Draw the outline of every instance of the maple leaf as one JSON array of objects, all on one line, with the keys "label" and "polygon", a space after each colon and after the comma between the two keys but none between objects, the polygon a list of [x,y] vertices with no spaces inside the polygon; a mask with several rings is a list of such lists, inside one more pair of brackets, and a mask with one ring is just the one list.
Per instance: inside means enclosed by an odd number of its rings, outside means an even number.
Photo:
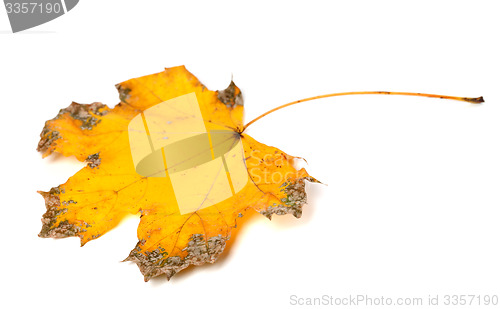
[{"label": "maple leaf", "polygon": [[224,91],[210,91],[183,66],[165,69],[163,72],[129,80],[117,85],[121,102],[112,109],[101,103],[79,104],[74,102],[45,124],[38,147],[44,157],[56,152],[88,162],[86,166],[61,185],[41,194],[44,198],[47,210],[42,219],[43,226],[39,236],[56,238],[79,236],[82,245],[101,236],[113,228],[127,215],[142,214],[137,234],[139,241],[126,260],[136,262],[146,281],[164,273],[169,279],[178,272],[190,266],[214,262],[223,251],[237,225],[245,215],[257,212],[270,219],[274,215],[292,214],[299,219],[306,201],[305,182],[319,182],[303,169],[295,169],[294,162],[297,157],[291,156],[278,149],[258,142],[243,132],[250,124],[275,111],[294,104],[326,97],[360,94],[388,94],[422,96],[478,103],[484,102],[482,98],[467,98],[417,93],[372,91],[336,93],[299,100],[275,108],[243,125],[243,102],[241,91],[233,82]]},{"label": "maple leaf", "polygon": [[[258,212],[271,219],[272,215],[292,214],[299,219],[306,201],[305,182],[319,182],[302,169],[294,168],[295,158],[276,148],[261,144],[243,132],[243,101],[240,89],[232,82],[226,90],[210,91],[192,74],[181,66],[167,69],[163,72],[129,80],[116,85],[121,102],[112,109],[101,103],[79,104],[74,102],[45,124],[38,147],[44,158],[55,151],[67,157],[72,155],[88,164],[65,183],[40,194],[44,197],[47,210],[42,219],[43,225],[39,236],[57,238],[78,236],[82,245],[101,236],[113,228],[127,215],[141,214],[137,235],[139,240],[126,259],[136,262],[146,281],[164,273],[168,279],[188,266],[214,262],[223,251],[233,230],[247,213]],[[154,120],[155,114],[149,111],[161,108],[183,108],[196,100],[200,110],[194,109],[188,117],[182,117],[170,110],[174,123],[187,123],[190,116],[203,119],[202,125],[212,145],[206,148],[213,162],[220,157],[227,173],[227,178],[210,177],[216,169],[201,171],[184,184],[179,193],[178,180],[170,170],[174,166],[166,163],[161,175],[151,175],[146,171],[149,165],[141,164],[143,157],[155,157],[166,162],[174,160],[180,148],[162,148],[169,136],[162,136],[161,128],[154,128],[155,124],[169,125],[172,121],[160,118]],[[215,186],[222,182],[231,184],[225,193],[215,193]],[[197,197],[201,191],[203,206],[194,207],[191,198]],[[176,158],[180,163],[191,158],[188,153]],[[220,143],[229,147],[216,146],[216,141],[220,136],[227,137]],[[198,184],[199,177],[208,177],[212,180]],[[214,184],[209,189],[201,188],[205,183]],[[186,177],[185,166],[179,173]],[[178,105],[168,105],[170,99]],[[232,152],[233,156],[227,156],[223,152]],[[191,144],[204,143],[196,140]],[[184,98],[182,102],[175,101]]]}]

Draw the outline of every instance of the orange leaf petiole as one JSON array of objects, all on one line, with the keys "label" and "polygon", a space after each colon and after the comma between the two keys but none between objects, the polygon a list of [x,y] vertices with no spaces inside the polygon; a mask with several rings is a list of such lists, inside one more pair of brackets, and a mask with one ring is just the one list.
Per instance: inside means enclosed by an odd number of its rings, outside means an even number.
[{"label": "orange leaf petiole", "polygon": [[395,95],[416,96],[434,98],[446,99],[462,101],[476,104],[484,102],[483,97],[470,98],[466,97],[461,97],[441,95],[421,93],[403,92],[374,91],[360,91],[356,92],[346,92],[329,94],[316,96],[295,101],[279,106],[270,110],[255,118],[242,127],[239,133],[243,132],[252,124],[263,117],[283,108],[296,104],[303,102],[324,98],[330,97],[352,95]]}]

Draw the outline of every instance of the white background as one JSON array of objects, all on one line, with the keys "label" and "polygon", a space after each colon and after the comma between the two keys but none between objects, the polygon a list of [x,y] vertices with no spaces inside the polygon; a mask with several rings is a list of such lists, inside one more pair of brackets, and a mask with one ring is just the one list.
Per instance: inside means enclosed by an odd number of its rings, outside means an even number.
[{"label": "white background", "polygon": [[[185,1],[86,1],[60,18],[22,33],[12,34],[4,8],[0,7],[0,96],[3,118],[0,123],[2,176],[1,195],[1,279],[0,302],[11,308],[80,308],[131,307],[138,308],[213,307],[228,308],[290,308],[290,294],[305,297],[367,295],[373,297],[423,297],[450,294],[500,294],[500,147],[500,92],[499,1],[331,1],[287,2]],[[271,221],[258,216],[243,227],[232,247],[214,264],[184,271],[168,282],[163,276],[145,283],[135,263],[120,263],[135,245],[138,218],[132,217],[117,228],[80,249],[78,238],[58,240],[37,238],[45,205],[37,190],[47,190],[62,183],[84,165],[73,158],[43,158],[35,151],[44,122],[73,101],[81,103],[102,102],[113,107],[119,100],[114,84],[183,64],[211,90],[224,89],[232,78],[244,93],[247,121],[278,105],[306,97],[335,92],[365,90],[411,91],[486,98],[483,105],[424,98],[377,96],[342,97],[304,103],[280,111],[257,122],[248,131],[255,139],[307,160],[309,173],[328,185],[308,186],[309,201],[302,218],[276,217]]]}]

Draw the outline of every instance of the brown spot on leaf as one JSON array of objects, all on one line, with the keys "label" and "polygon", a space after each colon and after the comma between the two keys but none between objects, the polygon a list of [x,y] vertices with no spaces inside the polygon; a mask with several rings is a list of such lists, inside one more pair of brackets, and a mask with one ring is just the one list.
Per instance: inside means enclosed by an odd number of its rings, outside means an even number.
[{"label": "brown spot on leaf", "polygon": [[45,204],[47,209],[46,213],[43,215],[42,220],[43,225],[41,231],[38,236],[44,238],[61,238],[73,236],[77,236],[81,229],[81,228],[70,223],[66,220],[62,221],[57,224],[57,217],[67,211],[67,208],[61,208],[61,205],[59,196],[60,192],[59,187],[54,187],[48,192],[43,192],[39,191],[45,200]]},{"label": "brown spot on leaf", "polygon": [[94,168],[98,167],[101,163],[101,158],[99,157],[99,153],[94,153],[96,154],[89,155],[86,160],[86,162],[88,162],[87,166],[91,167],[89,168]]},{"label": "brown spot on leaf", "polygon": [[62,138],[61,137],[58,131],[50,131],[46,124],[40,135],[41,138],[39,142],[37,147],[37,151],[44,153],[49,149],[53,142],[60,138]]},{"label": "brown spot on leaf", "polygon": [[242,94],[240,90],[235,84],[232,80],[230,84],[225,90],[219,91],[217,91],[217,93],[218,99],[228,107],[231,108],[237,105],[243,106],[243,99]]},{"label": "brown spot on leaf", "polygon": [[124,87],[121,85],[119,84],[115,85],[115,86],[119,93],[119,98],[121,102],[128,103],[127,101],[130,97],[130,95],[131,89]]},{"label": "brown spot on leaf", "polygon": [[187,256],[183,258],[178,256],[167,257],[168,253],[161,247],[152,251],[140,252],[141,240],[124,261],[132,261],[136,263],[144,277],[145,281],[149,281],[153,277],[165,274],[168,280],[175,274],[191,265],[199,266],[208,263],[214,263],[219,255],[223,252],[228,239],[220,235],[209,238],[206,242],[202,234],[193,234],[191,237],[187,247],[182,250],[188,252]]},{"label": "brown spot on leaf", "polygon": [[296,182],[287,182],[283,183],[281,191],[285,193],[287,196],[281,199],[282,204],[276,204],[270,205],[266,210],[259,212],[271,220],[273,214],[280,215],[293,214],[296,218],[300,218],[302,214],[302,208],[307,202],[307,195],[305,191],[305,180],[318,183],[319,181],[312,177],[305,177],[294,180]]},{"label": "brown spot on leaf", "polygon": [[64,114],[69,113],[72,118],[82,121],[80,128],[83,130],[90,130],[101,121],[95,116],[102,116],[107,114],[108,110],[107,106],[99,102],[95,102],[91,104],[80,104],[73,101],[67,108],[61,109],[56,118],[56,119]]},{"label": "brown spot on leaf", "polygon": [[60,133],[60,132],[50,127],[50,123],[57,119],[61,118],[62,115],[67,114],[72,118],[81,121],[80,130],[90,130],[101,121],[98,117],[104,116],[108,113],[109,109],[107,106],[101,103],[97,102],[90,104],[80,104],[73,101],[68,107],[60,110],[57,116],[50,120],[45,122],[45,125],[40,135],[41,138],[36,149],[46,156],[53,152],[53,146],[55,146],[55,141],[63,138]]}]

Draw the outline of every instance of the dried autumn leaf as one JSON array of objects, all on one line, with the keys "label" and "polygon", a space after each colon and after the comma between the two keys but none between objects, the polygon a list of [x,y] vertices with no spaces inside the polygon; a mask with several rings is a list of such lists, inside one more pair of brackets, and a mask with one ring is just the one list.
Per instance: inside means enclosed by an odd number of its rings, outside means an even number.
[{"label": "dried autumn leaf", "polygon": [[[296,170],[293,157],[276,148],[261,144],[243,132],[243,101],[240,89],[232,82],[224,91],[210,91],[182,66],[167,69],[163,72],[129,80],[117,85],[121,102],[112,109],[100,103],[86,104],[73,103],[45,124],[38,147],[44,157],[56,152],[88,162],[87,166],[73,176],[65,183],[46,192],[40,192],[44,198],[47,210],[42,219],[43,226],[39,236],[56,238],[79,236],[82,245],[106,233],[114,227],[127,215],[142,213],[137,233],[139,241],[126,259],[137,263],[146,280],[165,273],[168,279],[188,266],[214,262],[224,249],[233,229],[245,214],[256,211],[266,216],[292,214],[297,218],[301,216],[303,206],[306,202],[305,181],[318,182],[303,169]],[[217,139],[213,133],[224,133],[233,142],[227,150],[236,149],[234,145],[241,142],[242,156],[215,155],[216,146],[210,147],[213,159],[222,157],[231,191],[228,198],[221,200],[219,195],[212,204],[195,209],[185,208],[181,205],[186,200],[174,189],[172,177],[166,170],[170,168],[168,154],[160,153],[158,130],[152,128],[148,110],[170,100],[194,93],[199,105],[199,111],[211,143]],[[134,141],[133,137],[139,138],[137,150],[157,153],[166,165],[161,176],[148,178],[147,173],[139,173],[134,155]],[[246,179],[236,188],[237,179],[228,174],[232,164],[244,166],[246,175],[236,173],[240,179]],[[200,187],[184,187],[184,195],[199,194]],[[141,130],[131,129],[130,124],[135,122],[145,127]],[[186,123],[188,117],[176,117],[173,121]],[[203,192],[204,201],[213,197],[210,192]],[[211,171],[205,172],[198,177],[211,177]],[[210,183],[214,184],[209,191],[217,184],[218,175]]]},{"label": "dried autumn leaf", "polygon": [[45,199],[47,211],[42,218],[43,226],[39,236],[56,238],[79,236],[82,244],[99,237],[117,225],[126,215],[141,213],[141,219],[138,229],[138,243],[126,259],[137,263],[146,280],[165,273],[168,279],[188,266],[214,262],[224,249],[234,229],[245,214],[258,212],[271,219],[273,214],[301,216],[303,206],[306,202],[305,181],[318,182],[303,169],[297,170],[293,164],[296,157],[290,156],[276,148],[259,143],[243,132],[251,124],[272,112],[291,105],[320,98],[347,95],[373,94],[421,96],[477,103],[483,102],[483,97],[468,98],[416,93],[372,91],[336,93],[299,100],[275,108],[243,125],[243,100],[239,89],[233,82],[225,91],[210,91],[183,67],[173,67],[160,73],[129,80],[117,85],[121,102],[112,109],[100,103],[86,104],[73,103],[45,124],[38,147],[45,157],[56,151],[66,156],[72,155],[88,164],[65,183],[46,192],[40,192]]}]

